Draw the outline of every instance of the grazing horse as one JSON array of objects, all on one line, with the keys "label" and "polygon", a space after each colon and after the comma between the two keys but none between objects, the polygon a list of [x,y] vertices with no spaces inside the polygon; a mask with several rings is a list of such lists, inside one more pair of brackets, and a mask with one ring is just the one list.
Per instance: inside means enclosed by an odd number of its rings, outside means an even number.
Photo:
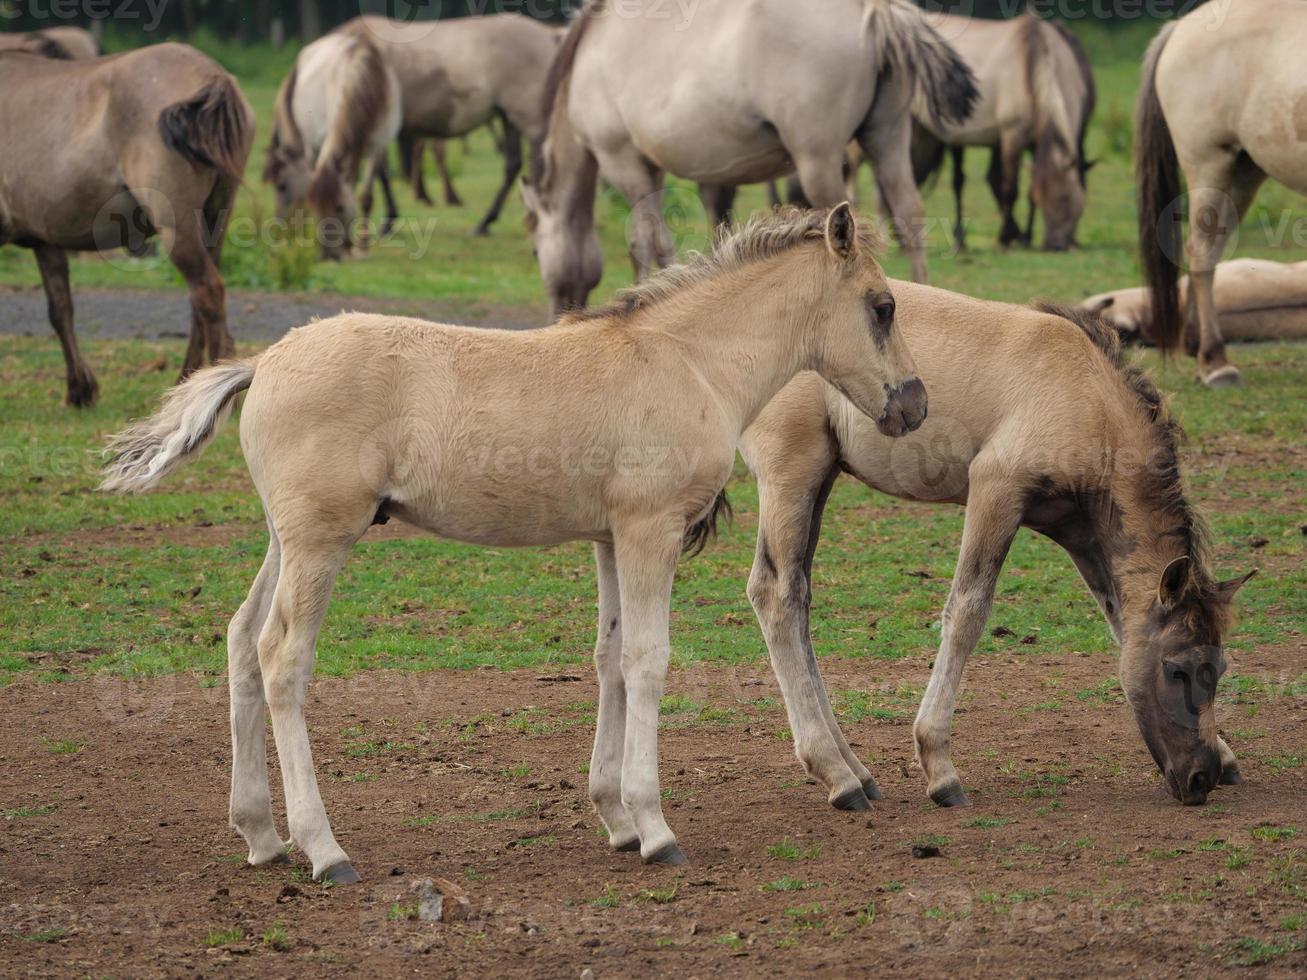
[{"label": "grazing horse", "polygon": [[904,435],[926,418],[926,395],[893,321],[894,302],[873,253],[875,242],[844,204],[833,211],[769,214],[720,244],[714,256],[667,272],[621,296],[611,308],[570,317],[549,330],[519,332],[452,327],[399,318],[347,315],[296,330],[256,359],[213,367],[168,394],[162,411],[116,438],[104,487],[141,492],[200,452],[242,389],[250,388],[241,420],[241,444],[268,517],[270,544],[266,561],[228,633],[233,747],[231,821],[249,843],[251,864],[277,860],[286,852],[273,824],[264,748],[265,710],[271,711],[293,842],[312,860],[314,877],[341,882],[359,880],[330,829],[316,781],[302,709],[317,635],[338,569],[370,524],[396,517],[447,538],[495,546],[547,545],[578,539],[594,541],[599,581],[599,634],[595,654],[601,693],[589,791],[617,851],[639,850],[646,862],[684,863],[661,809],[657,765],[657,722],[669,654],[669,601],[679,553],[708,534],[743,431],[798,371],[813,370],[840,390],[888,436]]},{"label": "grazing horse", "polygon": [[[371,210],[372,178],[400,128],[402,105],[398,78],[369,35],[336,33],[323,37],[304,48],[279,91],[276,103],[274,132],[267,153],[263,179],[275,187],[278,216],[283,218],[306,201],[320,218],[320,245],[324,258],[339,259],[349,251],[358,208],[354,189],[363,171],[365,221]],[[388,215],[381,233],[386,234],[396,217],[393,199],[388,195]]]},{"label": "grazing horse", "polygon": [[[523,188],[543,278],[556,310],[582,307],[603,273],[593,209],[600,174],[631,204],[630,251],[637,279],[674,260],[674,248],[662,211],[662,187],[669,172],[715,189],[766,181],[797,170],[809,202],[825,207],[842,200],[845,147],[856,138],[871,158],[916,279],[927,277],[923,237],[924,210],[910,170],[908,102],[916,95],[936,118],[959,121],[967,117],[976,94],[970,71],[907,0],[830,0],[814,7],[773,0],[742,4],[727,0],[702,0],[684,25],[666,15],[666,5],[649,0],[609,9],[608,0],[592,0],[575,20],[552,67],[545,95],[549,123],[544,141],[534,146],[531,173]],[[729,212],[729,201],[719,201],[718,210]]]},{"label": "grazing horse", "polygon": [[[962,165],[966,146],[992,146],[989,181],[1001,212],[1000,244],[1031,243],[1036,209],[1044,215],[1046,250],[1061,251],[1074,245],[1076,229],[1085,206],[1087,164],[1084,151],[1085,134],[1096,103],[1096,88],[1088,59],[1080,41],[1063,26],[1028,13],[1004,22],[942,14],[932,15],[933,22],[976,75],[981,97],[969,120],[955,124],[933,122],[926,113],[916,112],[913,145],[914,172],[920,184],[940,168],[946,147],[951,151],[956,209],[955,242],[964,249],[963,196],[965,177]],[[1022,158],[1027,150],[1034,152],[1029,224],[1023,233],[1013,215],[1019,191]]]},{"label": "grazing horse", "polygon": [[[1223,338],[1239,341],[1307,340],[1307,262],[1289,264],[1260,259],[1237,259],[1218,264],[1214,278],[1214,304],[1221,320]],[[1142,286],[1091,296],[1077,305],[1079,309],[1099,315],[1117,329],[1125,342],[1153,343],[1153,327],[1149,291]],[[1189,279],[1185,277],[1178,282],[1180,308],[1187,307]]]},{"label": "grazing horse", "polygon": [[[1188,351],[1197,353],[1201,379],[1212,388],[1239,384],[1239,370],[1227,359],[1214,295],[1213,276],[1226,244],[1268,175],[1299,193],[1307,192],[1307,165],[1302,142],[1307,133],[1307,89],[1301,81],[1300,55],[1307,38],[1307,6],[1297,0],[1244,0],[1201,8],[1166,26],[1151,44],[1145,57],[1137,105],[1136,135],[1140,220],[1139,238],[1146,285],[1150,288],[1154,338],[1162,349],[1171,349],[1184,336]],[[1180,262],[1188,263],[1190,322],[1195,327],[1185,333],[1178,288]],[[1188,188],[1189,239],[1182,249],[1180,221],[1181,173]]]},{"label": "grazing horse", "polygon": [[168,255],[188,285],[192,311],[190,339],[182,371],[183,378],[205,362],[230,356],[235,348],[226,323],[224,286],[218,266],[230,210],[253,141],[254,117],[235,80],[215,62],[187,45],[163,44],[84,62],[53,60],[20,52],[0,53],[0,227],[0,240],[34,250],[49,304],[49,318],[65,349],[68,404],[83,406],[94,402],[98,385],[76,344],[66,251],[138,247],[147,237],[158,234]]},{"label": "grazing horse", "polygon": [[[339,32],[366,35],[375,42],[397,74],[403,95],[401,154],[421,138],[445,139],[462,136],[497,119],[502,123],[505,178],[490,207],[474,230],[481,237],[499,217],[504,203],[523,167],[522,138],[537,139],[543,131],[541,96],[562,30],[514,13],[434,21],[403,22],[374,15],[361,16],[340,27]],[[383,186],[389,174],[382,173]]]},{"label": "grazing horse", "polygon": [[971,299],[928,287],[892,281],[899,323],[931,395],[931,418],[913,435],[891,444],[865,423],[838,392],[810,374],[797,379],[772,401],[745,435],[740,448],[758,480],[760,512],[756,557],[748,588],[785,698],[798,757],[838,807],[861,809],[878,794],[873,778],[843,740],[820,679],[808,625],[812,563],[827,495],[840,472],[902,499],[966,505],[965,522],[952,587],[943,613],[940,645],[913,732],[932,800],[949,807],[967,802],[949,754],[950,725],[966,661],[982,634],[1008,548],[1023,525],[1065,548],[1096,600],[1120,648],[1121,683],[1145,741],[1172,794],[1187,804],[1201,803],[1217,784],[1240,781],[1234,755],[1216,733],[1214,701],[1233,595],[1246,579],[1214,581],[1200,519],[1184,497],[1176,445],[1181,435],[1152,382],[1122,361],[1116,333],[1095,317],[1049,308],[1038,310]]},{"label": "grazing horse", "polygon": [[57,26],[32,32],[20,33],[0,33],[0,51],[21,50],[46,57],[67,60],[89,60],[100,56],[102,52],[96,38],[86,29],[70,26]]}]

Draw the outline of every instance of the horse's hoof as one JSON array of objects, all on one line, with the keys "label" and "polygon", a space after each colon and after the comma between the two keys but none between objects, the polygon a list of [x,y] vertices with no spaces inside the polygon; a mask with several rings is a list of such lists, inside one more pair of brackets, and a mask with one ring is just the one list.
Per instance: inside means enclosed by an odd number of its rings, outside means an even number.
[{"label": "horse's hoof", "polygon": [[626,841],[613,845],[613,851],[624,853],[638,852],[642,846],[638,836]]},{"label": "horse's hoof", "polygon": [[88,376],[80,377],[69,383],[67,389],[65,403],[71,407],[82,408],[90,407],[96,402],[98,394],[98,384],[94,377]]},{"label": "horse's hoof", "polygon": [[1237,387],[1242,384],[1241,374],[1236,367],[1227,364],[1210,372],[1203,377],[1203,383],[1210,389],[1220,389]]},{"label": "horse's hoof", "polygon": [[939,806],[948,808],[959,807],[968,807],[970,804],[960,784],[953,782],[930,793],[930,798]]},{"label": "horse's hoof", "polygon": [[862,787],[860,786],[842,793],[831,801],[831,805],[840,811],[867,811],[871,809],[871,805]]},{"label": "horse's hoof", "polygon": [[477,226],[472,233],[474,237],[488,237],[490,233],[489,227],[484,226]]},{"label": "horse's hoof", "polygon": [[1244,780],[1237,764],[1223,766],[1222,774],[1220,780],[1220,785],[1238,785],[1243,784]]},{"label": "horse's hoof", "polygon": [[359,883],[361,879],[348,860],[330,866],[316,877],[321,882],[336,885],[346,885]]},{"label": "horse's hoof", "polygon": [[869,778],[862,786],[863,791],[868,800],[874,801],[883,800],[885,795],[881,791],[873,778]]},{"label": "horse's hoof", "polygon": [[673,842],[664,846],[643,859],[645,864],[669,866],[678,866],[688,864],[687,859],[677,844]]}]

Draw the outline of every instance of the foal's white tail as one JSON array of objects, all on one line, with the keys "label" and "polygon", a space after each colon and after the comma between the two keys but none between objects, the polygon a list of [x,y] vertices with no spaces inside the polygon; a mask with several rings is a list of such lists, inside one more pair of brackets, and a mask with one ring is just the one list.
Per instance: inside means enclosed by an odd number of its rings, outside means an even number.
[{"label": "foal's white tail", "polygon": [[111,439],[105,452],[111,459],[103,468],[103,480],[99,490],[138,493],[154,488],[165,477],[200,455],[230,414],[237,394],[251,386],[255,373],[255,359],[227,362],[198,371],[165,395],[161,409],[152,417],[137,422]]}]

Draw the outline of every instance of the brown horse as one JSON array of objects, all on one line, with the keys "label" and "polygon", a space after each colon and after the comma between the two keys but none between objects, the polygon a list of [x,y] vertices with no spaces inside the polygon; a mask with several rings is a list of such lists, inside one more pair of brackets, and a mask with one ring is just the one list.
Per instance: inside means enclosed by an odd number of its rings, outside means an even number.
[{"label": "brown horse", "polygon": [[[1307,91],[1301,83],[1301,53],[1307,41],[1307,6],[1297,0],[1242,0],[1205,6],[1164,28],[1147,51],[1137,103],[1137,183],[1140,201],[1139,241],[1146,282],[1152,294],[1153,334],[1160,347],[1170,349],[1184,336],[1187,349],[1197,354],[1201,378],[1210,388],[1239,384],[1240,374],[1227,358],[1214,296],[1213,275],[1227,243],[1268,175],[1299,193],[1307,193],[1307,166],[1302,141],[1307,132]],[[1187,262],[1191,285],[1189,303],[1194,330],[1185,333],[1177,286],[1182,262]],[[1188,188],[1188,243],[1181,248],[1181,173]]]},{"label": "brown horse", "polygon": [[235,348],[226,323],[224,286],[218,267],[232,200],[250,151],[254,129],[253,113],[232,76],[197,50],[181,44],[162,44],[85,63],[52,60],[19,52],[0,53],[0,240],[34,250],[47,296],[51,322],[63,345],[67,366],[67,402],[81,407],[94,401],[98,384],[76,345],[66,250],[103,250],[135,245],[155,234],[188,285],[192,310],[190,339],[182,371],[183,377],[205,362],[230,356]]},{"label": "brown horse", "polygon": [[918,432],[891,443],[860,419],[839,393],[811,374],[798,378],[774,399],[745,434],[741,448],[760,485],[759,535],[749,589],[786,702],[797,755],[838,807],[861,809],[878,794],[874,780],[841,736],[819,675],[808,627],[812,563],[828,493],[842,471],[871,487],[905,499],[966,505],[965,522],[952,587],[942,617],[942,637],[913,733],[931,796],[939,805],[965,805],[966,798],[949,754],[950,725],[966,661],[982,634],[1009,545],[1023,526],[1050,538],[1066,551],[1088,585],[1121,649],[1121,682],[1143,737],[1171,793],[1186,804],[1202,802],[1216,785],[1240,780],[1234,754],[1217,735],[1214,700],[1233,594],[1246,579],[1218,582],[1213,575],[1201,520],[1184,496],[1176,446],[1181,434],[1153,383],[1122,361],[1115,332],[1092,316],[979,301],[911,283],[890,281],[898,312],[895,328],[908,343],[930,395],[930,416]]}]

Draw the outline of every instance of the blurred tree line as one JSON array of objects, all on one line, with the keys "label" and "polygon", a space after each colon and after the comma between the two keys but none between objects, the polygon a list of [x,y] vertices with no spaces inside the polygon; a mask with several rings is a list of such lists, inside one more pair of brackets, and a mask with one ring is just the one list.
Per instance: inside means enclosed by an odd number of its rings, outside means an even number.
[{"label": "blurred tree line", "polygon": [[[240,41],[272,41],[279,44],[288,37],[314,38],[361,13],[376,13],[406,20],[465,16],[499,12],[515,12],[545,20],[562,21],[582,5],[583,0],[0,0],[0,30],[31,30],[63,24],[83,25],[97,31],[108,25],[126,34],[144,31],[166,35],[189,35],[202,27],[225,39]],[[916,0],[922,7],[990,18],[1008,18],[1028,8],[1039,15],[1072,21],[1090,20],[1111,24],[1179,16],[1200,5],[1205,0]],[[659,0],[686,3],[694,0]],[[823,0],[790,0],[797,3]]]}]

